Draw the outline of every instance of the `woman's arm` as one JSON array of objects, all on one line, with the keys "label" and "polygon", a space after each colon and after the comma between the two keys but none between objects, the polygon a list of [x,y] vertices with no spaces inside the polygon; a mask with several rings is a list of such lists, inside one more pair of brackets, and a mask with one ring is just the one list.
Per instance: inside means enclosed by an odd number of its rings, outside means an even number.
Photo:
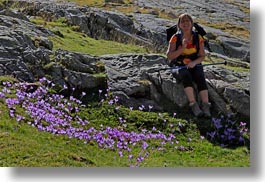
[{"label": "woman's arm", "polygon": [[183,51],[186,46],[186,44],[187,44],[185,40],[183,40],[182,45],[183,46],[179,46],[177,50],[176,47],[176,42],[170,42],[166,53],[168,60],[171,61],[175,59],[182,54]]}]

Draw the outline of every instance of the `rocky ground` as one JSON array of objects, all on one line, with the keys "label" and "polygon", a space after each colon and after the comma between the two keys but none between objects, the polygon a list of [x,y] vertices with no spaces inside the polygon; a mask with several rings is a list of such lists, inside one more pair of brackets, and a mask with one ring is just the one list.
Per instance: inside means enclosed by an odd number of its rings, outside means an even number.
[{"label": "rocky ground", "polygon": [[[52,50],[53,44],[47,36],[56,36],[57,33],[29,22],[31,16],[42,16],[48,21],[58,18],[64,17],[69,25],[80,27],[80,31],[93,38],[111,40],[124,43],[131,43],[147,47],[150,52],[164,54],[167,46],[165,29],[174,24],[179,13],[188,12],[205,27],[213,51],[212,56],[226,61],[231,65],[250,68],[249,13],[249,1],[220,1],[216,2],[211,0],[181,1],[172,1],[144,0],[132,1],[128,5],[123,1],[116,2],[108,1],[102,8],[94,8],[86,6],[81,7],[73,3],[67,3],[63,1],[42,1],[16,0],[0,6],[0,75],[12,75],[22,81],[34,82],[39,77],[48,75],[59,84],[63,84],[83,90],[107,87],[113,88],[113,93],[121,98],[122,104],[129,106],[154,105],[157,110],[163,110],[167,104],[162,104],[164,100],[183,108],[187,103],[182,86],[173,79],[169,71],[157,72],[159,68],[167,66],[165,57],[157,54],[143,55],[134,54],[130,55],[107,55],[98,57],[62,50]],[[250,73],[233,71],[220,67],[207,67],[205,71],[209,88],[210,99],[217,113],[235,113],[243,116],[250,117]],[[134,11],[125,14],[117,11],[107,11],[103,8],[111,9],[108,4],[112,4],[112,8],[123,6],[133,6],[149,10],[150,13],[146,14]],[[107,77],[103,78],[92,75],[100,71],[97,65],[97,60],[104,63]],[[159,17],[159,13],[170,15],[172,19]],[[50,67],[44,67],[50,63]],[[72,66],[68,66],[70,61]],[[17,8],[10,8],[16,6]]]}]

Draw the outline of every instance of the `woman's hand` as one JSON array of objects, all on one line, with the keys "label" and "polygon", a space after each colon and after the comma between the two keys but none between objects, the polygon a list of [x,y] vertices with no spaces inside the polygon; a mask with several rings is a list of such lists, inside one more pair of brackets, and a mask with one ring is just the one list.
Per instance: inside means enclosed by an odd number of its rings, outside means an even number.
[{"label": "woman's hand", "polygon": [[182,48],[186,48],[186,47],[188,43],[188,39],[184,38],[182,40]]},{"label": "woman's hand", "polygon": [[196,66],[196,62],[195,61],[191,61],[187,66],[187,68],[194,68]]}]

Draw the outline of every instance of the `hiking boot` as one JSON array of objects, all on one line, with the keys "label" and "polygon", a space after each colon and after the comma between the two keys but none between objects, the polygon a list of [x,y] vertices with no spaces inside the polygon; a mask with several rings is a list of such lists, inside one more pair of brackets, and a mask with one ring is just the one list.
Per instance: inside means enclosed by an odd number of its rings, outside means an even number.
[{"label": "hiking boot", "polygon": [[194,116],[199,117],[203,115],[203,113],[200,108],[197,102],[190,104],[190,107],[194,115]]},{"label": "hiking boot", "polygon": [[209,103],[202,103],[202,110],[205,117],[210,118],[211,117],[210,108],[211,104]]}]

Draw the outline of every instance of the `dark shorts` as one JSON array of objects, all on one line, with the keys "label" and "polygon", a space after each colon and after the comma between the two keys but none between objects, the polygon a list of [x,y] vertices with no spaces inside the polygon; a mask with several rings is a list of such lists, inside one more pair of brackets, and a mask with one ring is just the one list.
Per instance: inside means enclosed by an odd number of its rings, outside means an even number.
[{"label": "dark shorts", "polygon": [[[189,69],[180,69],[178,75],[174,74],[172,75],[177,79],[182,81],[184,88],[189,87],[193,87],[193,82],[195,82],[197,86],[199,92],[203,90],[207,90],[207,86],[204,73],[203,68],[202,66],[196,66],[196,67]],[[177,77],[179,78],[176,78]]]}]

